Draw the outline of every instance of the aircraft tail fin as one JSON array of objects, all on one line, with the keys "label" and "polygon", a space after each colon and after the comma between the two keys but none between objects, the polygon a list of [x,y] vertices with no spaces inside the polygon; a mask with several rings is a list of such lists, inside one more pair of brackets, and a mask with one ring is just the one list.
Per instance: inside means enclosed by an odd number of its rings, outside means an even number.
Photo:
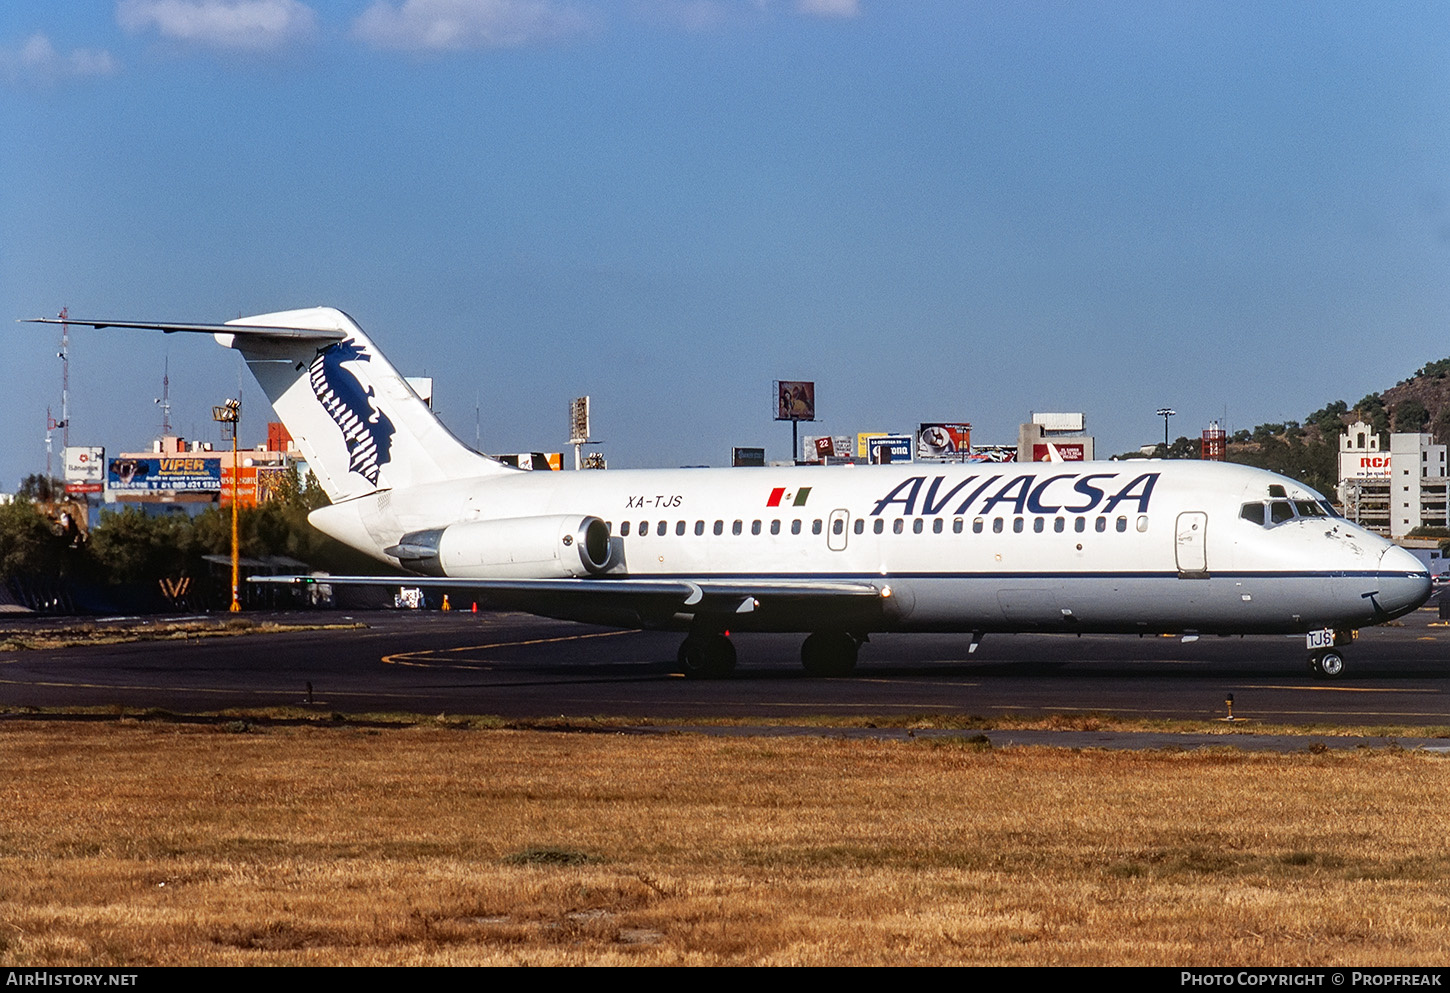
[{"label": "aircraft tail fin", "polygon": [[[333,308],[320,307],[247,317],[233,321],[215,335],[220,344],[239,350],[330,498],[334,503],[381,489],[398,488],[450,479],[515,471],[463,445],[443,424],[348,315]],[[268,332],[282,327],[314,336],[279,336]]]},{"label": "aircraft tail fin", "polygon": [[[333,308],[318,307],[239,318],[221,325],[64,319],[71,324],[213,334],[221,345],[239,350],[330,499],[336,503],[383,489],[517,471],[471,449],[450,432],[347,314]],[[61,319],[43,319],[37,323],[62,323]]]}]

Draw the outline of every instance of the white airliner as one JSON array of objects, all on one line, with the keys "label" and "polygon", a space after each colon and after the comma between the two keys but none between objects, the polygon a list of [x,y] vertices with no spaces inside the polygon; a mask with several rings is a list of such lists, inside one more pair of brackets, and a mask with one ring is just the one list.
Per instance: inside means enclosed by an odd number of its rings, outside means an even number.
[{"label": "white airliner", "polygon": [[[73,324],[206,333],[240,351],[333,503],[309,517],[319,530],[384,562],[423,576],[408,583],[468,590],[485,601],[543,615],[618,626],[685,630],[678,660],[687,676],[719,677],[733,670],[736,656],[729,631],[805,632],[801,661],[812,674],[841,675],[854,670],[860,644],[874,631],[970,632],[973,649],[986,631],[1304,635],[1314,671],[1339,676],[1353,629],[1390,620],[1418,608],[1431,593],[1429,572],[1412,554],[1338,516],[1320,494],[1280,475],[1232,464],[1180,461],[551,472],[520,471],[479,454],[451,434],[348,316],[333,308],[311,308],[242,318],[219,325],[66,320]],[[332,580],[398,584],[398,580],[350,577]]]}]

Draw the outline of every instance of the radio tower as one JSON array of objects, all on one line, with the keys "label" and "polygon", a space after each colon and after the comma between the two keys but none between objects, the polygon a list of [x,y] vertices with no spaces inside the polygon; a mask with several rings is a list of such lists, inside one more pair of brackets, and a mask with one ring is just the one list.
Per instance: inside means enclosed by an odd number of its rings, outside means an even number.
[{"label": "radio tower", "polygon": [[170,418],[171,406],[169,399],[169,355],[165,360],[163,380],[163,392],[161,397],[156,399],[155,403],[161,408],[163,418],[162,425],[162,437],[168,437],[172,434]]}]

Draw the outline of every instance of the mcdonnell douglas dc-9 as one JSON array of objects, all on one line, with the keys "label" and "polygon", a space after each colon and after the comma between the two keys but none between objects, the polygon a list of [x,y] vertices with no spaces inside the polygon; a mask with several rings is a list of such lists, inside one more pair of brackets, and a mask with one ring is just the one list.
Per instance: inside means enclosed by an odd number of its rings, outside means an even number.
[{"label": "mcdonnell douglas dc-9", "polygon": [[[722,677],[736,665],[730,631],[802,632],[801,662],[814,675],[847,675],[855,669],[860,644],[875,632],[960,632],[973,648],[987,632],[1075,632],[1197,635],[1302,634],[1314,672],[1335,677],[1346,667],[1342,650],[1357,627],[1382,623],[1418,608],[1430,594],[1429,572],[1413,555],[1339,516],[1321,495],[1284,476],[1238,465],[1193,461],[1066,462],[554,472],[522,471],[476,452],[451,434],[350,317],[329,307],[243,317],[220,325],[73,320],[71,324],[213,334],[221,345],[239,350],[331,500],[309,518],[319,530],[387,564],[423,576],[411,583],[467,590],[486,602],[548,616],[622,627],[686,631],[677,659],[688,677]],[[398,583],[397,578],[331,577],[330,582]]]}]

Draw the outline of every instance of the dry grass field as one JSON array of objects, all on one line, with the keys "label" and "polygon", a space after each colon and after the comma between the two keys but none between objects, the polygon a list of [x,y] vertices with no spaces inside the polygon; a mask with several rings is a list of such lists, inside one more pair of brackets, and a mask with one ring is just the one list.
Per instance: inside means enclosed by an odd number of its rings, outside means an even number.
[{"label": "dry grass field", "polygon": [[456,964],[855,964],[1426,965],[1450,962],[1450,759],[1394,750],[1277,754],[994,749],[963,739],[897,741],[560,733],[429,726],[404,727],[203,725],[115,719],[0,721],[0,962],[7,965]]}]

